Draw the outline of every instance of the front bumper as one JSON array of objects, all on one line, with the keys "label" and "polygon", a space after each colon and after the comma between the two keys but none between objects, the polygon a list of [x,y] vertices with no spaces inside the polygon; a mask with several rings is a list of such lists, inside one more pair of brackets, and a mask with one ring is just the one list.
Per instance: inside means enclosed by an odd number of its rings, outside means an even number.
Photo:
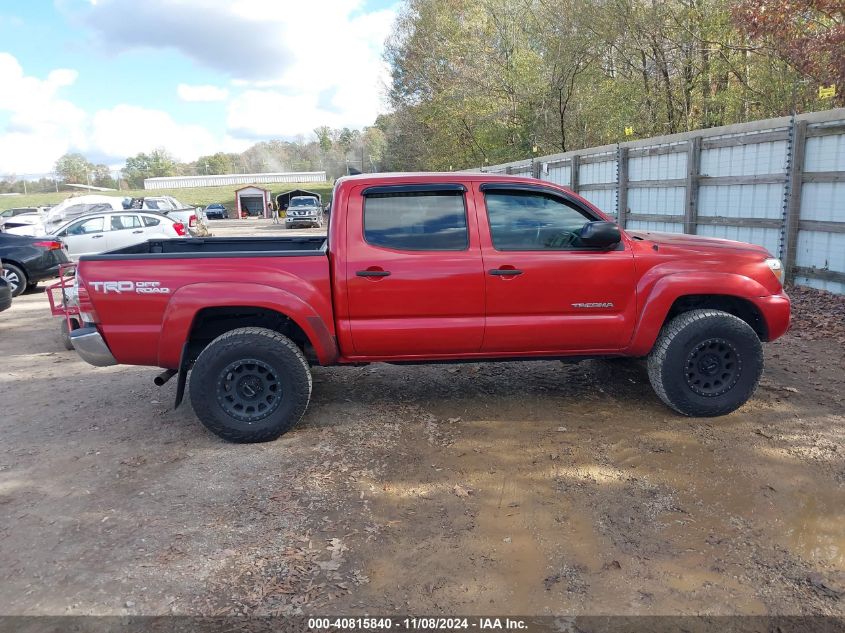
[{"label": "front bumper", "polygon": [[101,335],[95,327],[84,327],[75,330],[70,333],[70,339],[73,346],[81,358],[91,365],[101,367],[110,366],[118,364]]}]

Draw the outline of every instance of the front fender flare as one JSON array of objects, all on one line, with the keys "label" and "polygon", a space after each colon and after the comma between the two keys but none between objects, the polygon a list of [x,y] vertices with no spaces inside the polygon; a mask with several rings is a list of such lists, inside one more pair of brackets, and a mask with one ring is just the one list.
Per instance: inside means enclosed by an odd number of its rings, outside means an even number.
[{"label": "front fender flare", "polygon": [[650,352],[664,323],[671,307],[678,298],[689,295],[718,295],[750,299],[772,294],[763,285],[747,276],[734,273],[709,272],[682,272],[670,274],[657,280],[643,298],[639,298],[638,302],[642,307],[627,353],[633,356],[644,356]]}]

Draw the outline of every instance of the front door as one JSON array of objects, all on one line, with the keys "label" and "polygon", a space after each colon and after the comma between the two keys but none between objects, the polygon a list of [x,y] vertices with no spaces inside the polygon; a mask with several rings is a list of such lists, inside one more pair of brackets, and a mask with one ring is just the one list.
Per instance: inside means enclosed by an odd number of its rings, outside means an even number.
[{"label": "front door", "polygon": [[107,229],[104,216],[95,216],[81,219],[69,225],[67,229],[58,234],[67,246],[68,254],[72,260],[76,260],[83,255],[99,253],[108,250],[107,241]]},{"label": "front door", "polygon": [[477,352],[481,347],[484,325],[484,278],[474,209],[462,184],[364,187],[351,192],[347,212],[346,280],[348,307],[347,320],[356,356],[381,357],[413,356],[428,357]]},{"label": "front door", "polygon": [[578,243],[577,232],[586,222],[599,219],[584,205],[560,192],[539,187],[509,187],[506,183],[480,184],[476,198],[484,201],[485,208],[478,213],[485,273],[487,305],[483,351],[547,353],[619,349],[625,346],[632,336],[636,313],[635,274],[631,248],[623,241],[615,250],[586,249]]}]

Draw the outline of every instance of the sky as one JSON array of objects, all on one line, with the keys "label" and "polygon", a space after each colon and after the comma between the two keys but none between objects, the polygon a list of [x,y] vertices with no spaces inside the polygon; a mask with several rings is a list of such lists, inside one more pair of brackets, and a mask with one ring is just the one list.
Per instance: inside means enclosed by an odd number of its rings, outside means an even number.
[{"label": "sky", "polygon": [[384,96],[388,72],[381,55],[398,9],[398,0],[0,0],[0,175],[48,174],[61,154],[79,151],[93,162],[120,168],[127,157],[163,146],[182,162],[219,151],[241,151],[260,140],[310,138],[317,126],[360,128],[372,124],[379,113],[387,110]]}]

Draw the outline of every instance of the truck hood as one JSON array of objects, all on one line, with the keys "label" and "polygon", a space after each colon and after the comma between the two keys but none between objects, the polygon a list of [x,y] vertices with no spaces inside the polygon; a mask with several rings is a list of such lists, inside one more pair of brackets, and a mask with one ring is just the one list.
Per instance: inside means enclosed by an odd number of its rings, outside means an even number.
[{"label": "truck hood", "polygon": [[724,239],[685,234],[644,231],[625,231],[631,238],[656,244],[660,246],[673,247],[686,250],[702,252],[712,252],[716,250],[727,249],[752,253],[758,253],[762,255],[769,255],[768,250],[761,246],[748,243]]}]

